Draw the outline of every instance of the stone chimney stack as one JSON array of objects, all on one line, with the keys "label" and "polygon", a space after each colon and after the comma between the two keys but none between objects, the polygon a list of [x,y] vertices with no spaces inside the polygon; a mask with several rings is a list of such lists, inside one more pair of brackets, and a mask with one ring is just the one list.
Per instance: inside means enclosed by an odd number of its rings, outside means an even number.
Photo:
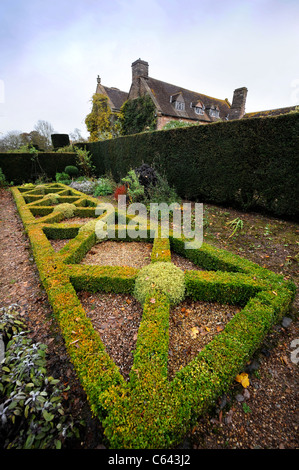
[{"label": "stone chimney stack", "polygon": [[233,97],[233,100],[232,105],[230,109],[229,116],[229,120],[240,119],[244,116],[245,112],[245,107],[248,90],[245,86],[241,88],[235,89]]},{"label": "stone chimney stack", "polygon": [[149,66],[148,62],[139,59],[132,63],[132,80],[133,80],[139,77],[148,78],[148,70]]}]

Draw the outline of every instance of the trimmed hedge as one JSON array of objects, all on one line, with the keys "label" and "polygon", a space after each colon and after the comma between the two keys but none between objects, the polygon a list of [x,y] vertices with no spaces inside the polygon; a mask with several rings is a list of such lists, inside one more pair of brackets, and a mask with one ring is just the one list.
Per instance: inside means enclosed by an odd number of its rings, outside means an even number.
[{"label": "trimmed hedge", "polygon": [[299,113],[280,116],[221,122],[208,125],[138,134],[105,141],[83,144],[91,153],[98,174],[112,173],[117,180],[125,176],[130,169],[139,167],[143,162],[156,165],[157,169],[166,174],[169,183],[174,186],[179,196],[183,198],[232,206],[246,210],[262,210],[277,216],[295,219],[299,214],[298,204],[299,194],[298,176],[299,160]]},{"label": "trimmed hedge", "polygon": [[7,181],[11,182],[12,181],[16,184],[29,183],[27,182],[35,181],[39,176],[43,176],[44,172],[48,178],[55,180],[56,173],[63,172],[66,166],[76,166],[76,153],[71,153],[40,152],[37,157],[29,153],[0,153],[0,165]]},{"label": "trimmed hedge", "polygon": [[[202,413],[206,412],[219,396],[228,390],[235,378],[242,370],[273,324],[281,319],[289,309],[295,294],[295,284],[291,281],[286,281],[280,276],[236,255],[205,244],[198,250],[185,250],[184,240],[155,238],[151,261],[157,265],[160,261],[169,263],[170,249],[186,256],[207,271],[190,271],[185,273],[186,295],[196,300],[205,300],[236,304],[243,307],[226,326],[191,362],[177,373],[172,381],[168,380],[167,363],[168,355],[170,303],[167,296],[155,287],[150,286],[145,300],[129,382],[125,381],[117,367],[107,353],[99,334],[94,329],[77,296],[76,291],[82,290],[133,294],[139,270],[127,267],[89,266],[78,264],[91,247],[98,241],[92,228],[71,234],[75,237],[56,254],[48,238],[69,237],[60,211],[60,220],[52,223],[52,214],[36,220],[32,214],[32,205],[26,202],[26,192],[12,187],[12,192],[29,238],[41,279],[62,332],[69,355],[87,396],[93,414],[99,418],[112,448],[169,448],[177,445]],[[78,202],[84,198],[80,192],[73,192],[73,196],[78,196]],[[65,190],[65,185],[60,185],[61,190],[58,195]],[[109,215],[104,214],[99,219],[105,220]]]}]

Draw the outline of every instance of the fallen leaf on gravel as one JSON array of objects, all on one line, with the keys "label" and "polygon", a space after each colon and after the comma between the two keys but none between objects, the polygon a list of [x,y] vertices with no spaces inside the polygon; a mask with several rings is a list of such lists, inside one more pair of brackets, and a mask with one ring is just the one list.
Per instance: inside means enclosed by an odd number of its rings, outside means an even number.
[{"label": "fallen leaf on gravel", "polygon": [[240,383],[245,388],[247,388],[248,387],[250,383],[249,381],[248,374],[244,373],[240,373],[242,374],[237,375],[235,380]]},{"label": "fallen leaf on gravel", "polygon": [[281,356],[281,358],[282,362],[283,362],[288,366],[289,366],[289,362],[287,357],[285,356]]},{"label": "fallen leaf on gravel", "polygon": [[199,333],[199,328],[197,327],[193,327],[191,330],[191,336],[193,339],[196,338]]}]

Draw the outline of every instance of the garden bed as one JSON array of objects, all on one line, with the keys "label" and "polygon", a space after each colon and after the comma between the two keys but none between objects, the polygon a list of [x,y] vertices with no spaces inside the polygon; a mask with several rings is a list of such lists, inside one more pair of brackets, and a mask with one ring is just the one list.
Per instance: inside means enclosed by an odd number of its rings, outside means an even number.
[{"label": "garden bed", "polygon": [[[31,323],[33,327],[33,334],[37,337],[43,337],[48,342],[50,347],[53,343],[53,335],[48,329],[48,323],[53,324],[54,320],[53,319],[45,321],[42,325],[40,319],[35,312],[35,310],[41,311],[40,306],[47,302],[46,301],[44,293],[37,295],[34,294],[40,290],[38,278],[33,264],[24,257],[20,260],[23,263],[19,263],[20,255],[16,254],[20,251],[20,236],[16,237],[14,243],[14,237],[10,235],[9,244],[5,237],[5,229],[3,235],[3,248],[9,247],[10,256],[9,257],[8,268],[4,267],[4,275],[1,288],[5,294],[3,298],[5,302],[11,302],[13,297],[20,301],[20,306],[21,310]],[[256,434],[250,439],[248,436],[248,425],[252,429],[258,429],[258,421],[251,425],[250,424],[251,414],[244,415],[244,410],[242,416],[242,408],[238,409],[239,402],[237,402],[235,406],[234,404],[227,413],[227,424],[225,421],[225,411],[224,407],[220,410],[223,412],[221,416],[217,415],[217,418],[213,417],[214,422],[208,421],[201,421],[207,418],[201,418],[200,421],[203,426],[208,425],[205,436],[203,436],[198,429],[193,428],[191,436],[193,441],[193,446],[202,447],[202,439],[209,443],[206,445],[213,447],[221,446],[221,439],[215,438],[213,440],[213,429],[217,428],[220,435],[223,429],[227,432],[227,436],[233,434],[229,437],[230,443],[226,446],[254,446],[254,443],[261,442],[266,442],[266,445],[275,447],[275,441],[277,447],[282,446],[288,447],[290,442],[291,447],[296,445],[295,436],[293,440],[285,431],[285,439],[280,429],[276,433],[274,429],[268,430],[268,434],[272,436],[274,432],[274,437],[267,441],[267,433],[263,436],[263,440],[260,442]],[[288,396],[287,405],[284,409],[284,413],[290,418],[284,420],[285,426],[290,430],[292,421],[291,417],[294,404],[294,391],[288,376]],[[291,370],[295,373],[296,369],[286,355],[286,352],[280,348],[279,353],[285,352],[282,357],[286,356],[286,362],[280,361],[276,366],[276,372],[278,369],[278,373],[284,372],[289,375]],[[15,224],[19,224],[19,232],[21,229],[15,210],[10,199],[10,209],[12,218]],[[19,276],[18,272],[22,266],[26,272],[30,273],[30,269],[34,274],[28,274],[25,281],[24,277],[24,271],[22,277],[17,277]],[[233,429],[231,424],[234,423],[234,428],[239,419],[240,424],[241,423],[241,419],[243,416],[243,422],[240,426],[240,430],[244,429],[238,435],[237,428]],[[286,335],[285,338],[290,334],[294,334],[294,330],[287,330],[286,329],[280,332]],[[281,406],[281,392],[280,385],[278,385],[279,393],[276,398]],[[264,406],[262,403],[268,403],[268,396],[266,393],[266,399],[261,403],[260,409],[264,412]],[[69,365],[67,370],[68,372],[67,377],[71,377],[72,373],[72,366]],[[84,443],[86,447],[95,445],[91,438],[89,442]],[[53,355],[53,362],[59,363],[61,359],[55,355],[55,360]],[[258,395],[258,388],[256,393],[249,388],[249,393],[252,392],[252,395]],[[271,408],[267,413],[267,420],[269,415],[270,414],[275,412]],[[16,279],[10,279],[13,272],[16,272]],[[6,221],[9,216],[9,212],[5,212],[4,216]],[[244,445],[239,439],[240,435],[243,435],[244,441]],[[282,411],[278,407],[275,411],[276,415]],[[269,356],[271,360],[276,357],[275,353]],[[32,284],[33,279],[37,284],[33,289]],[[23,243],[27,244],[26,239],[23,235]],[[273,248],[268,252],[271,254],[263,256],[271,256]],[[12,250],[15,250],[15,256],[11,256]],[[215,242],[218,242],[219,235],[215,237]],[[234,431],[239,440],[235,441]],[[290,271],[290,263],[285,267]],[[48,305],[47,305],[48,313],[52,312]],[[294,321],[290,327],[293,329],[295,325]],[[238,407],[231,413],[230,413],[234,406]],[[273,388],[273,380],[269,382]],[[290,348],[289,343],[284,349]],[[62,369],[66,367],[65,365],[61,364]],[[224,436],[222,445],[225,446]],[[246,417],[246,426],[244,426],[244,421]],[[283,369],[277,366],[282,364]],[[30,306],[30,302],[34,302],[34,304]],[[275,328],[272,334],[275,336]],[[50,357],[49,364],[51,364],[51,355]],[[271,420],[274,424],[275,418]],[[236,242],[236,239],[230,241]],[[271,260],[265,259],[266,262]],[[13,271],[15,267],[17,271]],[[289,271],[286,275],[290,275]],[[35,321],[31,320],[35,317]],[[63,357],[67,357],[65,353]],[[264,383],[263,381],[262,387],[264,387]],[[97,435],[95,439],[99,439]],[[97,445],[100,445],[99,440]],[[31,311],[31,317],[29,314]],[[267,358],[265,355],[265,361]]]}]

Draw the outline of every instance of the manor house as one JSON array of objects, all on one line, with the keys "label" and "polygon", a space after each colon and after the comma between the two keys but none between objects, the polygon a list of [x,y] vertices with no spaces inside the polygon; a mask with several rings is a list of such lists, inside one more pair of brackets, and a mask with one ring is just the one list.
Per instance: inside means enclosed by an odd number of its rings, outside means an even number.
[{"label": "manor house", "polygon": [[125,101],[132,100],[147,94],[151,97],[156,109],[157,119],[157,130],[162,129],[164,125],[170,121],[176,120],[202,124],[206,124],[220,120],[232,120],[258,116],[268,116],[287,113],[293,108],[288,108],[245,114],[245,106],[248,89],[245,87],[238,88],[234,90],[232,102],[231,104],[227,98],[223,99],[216,98],[197,92],[191,91],[181,87],[153,78],[149,76],[149,63],[143,60],[139,59],[132,63],[132,82],[129,92],[120,91],[118,88],[108,87],[101,84],[101,79],[98,75],[96,93],[102,94],[108,96],[108,103],[112,112],[117,114]]}]

